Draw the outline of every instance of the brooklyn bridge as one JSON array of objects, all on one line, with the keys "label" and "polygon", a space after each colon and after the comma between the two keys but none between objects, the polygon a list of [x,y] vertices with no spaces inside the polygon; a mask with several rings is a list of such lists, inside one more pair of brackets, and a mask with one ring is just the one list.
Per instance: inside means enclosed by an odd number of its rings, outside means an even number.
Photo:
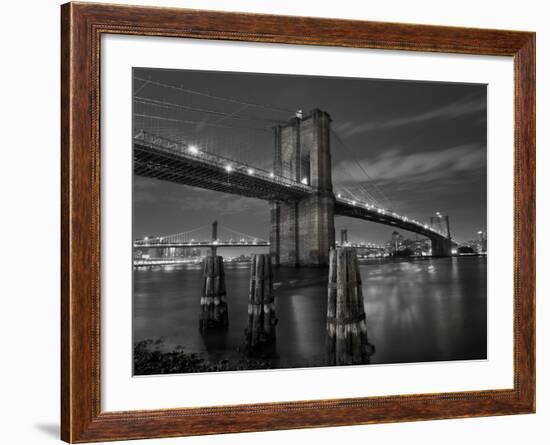
[{"label": "brooklyn bridge", "polygon": [[[395,209],[384,208],[379,203],[335,190],[333,186],[331,152],[331,117],[327,112],[317,109],[305,114],[299,112],[287,121],[277,123],[273,128],[272,170],[267,170],[211,152],[200,147],[145,130],[138,130],[133,138],[134,173],[137,175],[220,192],[265,200],[271,211],[270,240],[245,240],[237,236],[234,240],[220,240],[215,233],[211,239],[197,244],[213,248],[226,246],[253,245],[269,246],[273,264],[280,266],[324,266],[328,264],[330,249],[336,246],[334,216],[344,216],[391,226],[418,234],[431,240],[433,257],[450,257],[452,249],[456,244],[451,237],[448,217],[430,216],[430,223],[418,221],[401,214]],[[180,247],[184,244],[175,235],[160,238],[135,240],[134,247],[144,247],[158,245]]]},{"label": "brooklyn bridge", "polygon": [[483,144],[485,87],[430,83],[252,73],[134,68],[132,115],[133,195],[133,289],[134,375],[429,361],[486,359],[486,246],[483,230],[479,239],[456,243],[484,223],[485,169]]}]

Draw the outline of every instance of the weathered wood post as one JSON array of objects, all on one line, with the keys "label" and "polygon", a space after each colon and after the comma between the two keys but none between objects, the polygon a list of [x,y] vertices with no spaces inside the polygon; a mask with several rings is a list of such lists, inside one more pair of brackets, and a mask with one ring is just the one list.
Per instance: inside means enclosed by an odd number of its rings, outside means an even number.
[{"label": "weathered wood post", "polygon": [[203,285],[200,303],[201,305],[201,316],[199,324],[199,329],[204,332],[209,329],[227,329],[228,325],[228,313],[226,297],[225,279],[224,272],[223,257],[210,255],[203,259]]},{"label": "weathered wood post", "polygon": [[273,344],[276,339],[276,331],[275,327],[277,320],[275,314],[275,310],[272,267],[270,254],[255,254],[252,256],[248,313],[248,326],[245,331],[245,335],[246,347],[250,350],[254,350],[262,346]]},{"label": "weathered wood post", "polygon": [[374,347],[368,343],[366,323],[363,301],[361,278],[355,249],[347,247],[343,248],[332,249],[330,253],[328,293],[327,322],[327,348],[329,365],[365,364],[369,362],[369,357],[374,353]]}]

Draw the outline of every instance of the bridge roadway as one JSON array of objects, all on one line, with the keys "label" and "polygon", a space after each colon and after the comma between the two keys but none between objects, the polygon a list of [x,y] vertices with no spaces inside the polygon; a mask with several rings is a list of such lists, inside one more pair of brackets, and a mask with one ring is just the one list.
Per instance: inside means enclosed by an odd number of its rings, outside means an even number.
[{"label": "bridge roadway", "polygon": [[251,166],[235,162],[219,156],[199,151],[193,153],[185,146],[141,131],[134,139],[134,174],[206,189],[266,200],[289,200],[306,198],[315,190],[311,187]]},{"label": "bridge roadway", "polygon": [[[288,201],[305,198],[315,193],[315,188],[281,176],[218,156],[196,150],[191,151],[190,147],[141,131],[134,139],[134,174],[212,190],[271,201]],[[380,209],[342,197],[335,197],[335,214],[388,225],[422,235],[434,240],[448,241],[444,234],[427,225],[384,209]],[[191,247],[188,245],[164,245],[161,247]],[[201,244],[202,248],[210,246]]]}]

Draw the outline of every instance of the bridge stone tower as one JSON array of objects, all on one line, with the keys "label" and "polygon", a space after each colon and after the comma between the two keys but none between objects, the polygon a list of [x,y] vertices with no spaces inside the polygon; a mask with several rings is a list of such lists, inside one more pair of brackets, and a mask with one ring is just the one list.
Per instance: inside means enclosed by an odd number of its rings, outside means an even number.
[{"label": "bridge stone tower", "polygon": [[277,201],[271,203],[271,220],[270,251],[274,265],[287,266],[328,266],[330,248],[334,247],[335,238],[334,229],[334,211],[335,201],[332,188],[330,142],[330,125],[331,119],[328,113],[316,109],[303,117],[295,117],[285,124],[274,127],[274,174],[307,184],[316,191],[308,197],[297,201]]},{"label": "bridge stone tower", "polygon": [[431,242],[432,246],[432,256],[439,257],[448,257],[452,256],[452,240],[448,238],[444,237],[430,237]]},{"label": "bridge stone tower", "polygon": [[441,257],[448,257],[452,255],[452,249],[453,245],[451,236],[449,216],[442,216],[438,213],[436,217],[432,216],[430,219],[430,225],[438,227],[441,231],[446,231],[446,237],[428,237],[431,241],[432,247],[432,256]]}]

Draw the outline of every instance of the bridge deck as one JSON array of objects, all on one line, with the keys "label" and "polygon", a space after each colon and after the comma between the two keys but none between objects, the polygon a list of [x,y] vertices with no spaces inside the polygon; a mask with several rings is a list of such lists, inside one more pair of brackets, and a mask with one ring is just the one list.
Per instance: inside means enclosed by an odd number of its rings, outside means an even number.
[{"label": "bridge deck", "polygon": [[232,161],[222,157],[198,151],[191,153],[186,146],[141,132],[134,139],[134,173],[140,175],[206,189],[267,200],[291,200],[306,197],[312,193],[313,189],[308,186],[254,167]]},{"label": "bridge deck", "polygon": [[444,235],[434,230],[429,226],[420,223],[389,211],[373,208],[368,208],[363,205],[353,203],[345,199],[337,198],[335,204],[335,214],[338,215],[361,219],[391,226],[412,232],[430,238],[445,238]]},{"label": "bridge deck", "polygon": [[[314,188],[287,178],[274,175],[269,172],[229,160],[219,156],[199,151],[191,152],[187,146],[143,132],[134,137],[134,174],[221,192],[256,198],[271,201],[288,201],[306,198],[315,192]],[[342,198],[335,198],[335,214],[371,221],[392,226],[434,239],[446,239],[445,235],[426,225],[391,212]],[[189,245],[164,245],[161,247],[193,247]],[[202,243],[201,247],[210,247]]]}]

